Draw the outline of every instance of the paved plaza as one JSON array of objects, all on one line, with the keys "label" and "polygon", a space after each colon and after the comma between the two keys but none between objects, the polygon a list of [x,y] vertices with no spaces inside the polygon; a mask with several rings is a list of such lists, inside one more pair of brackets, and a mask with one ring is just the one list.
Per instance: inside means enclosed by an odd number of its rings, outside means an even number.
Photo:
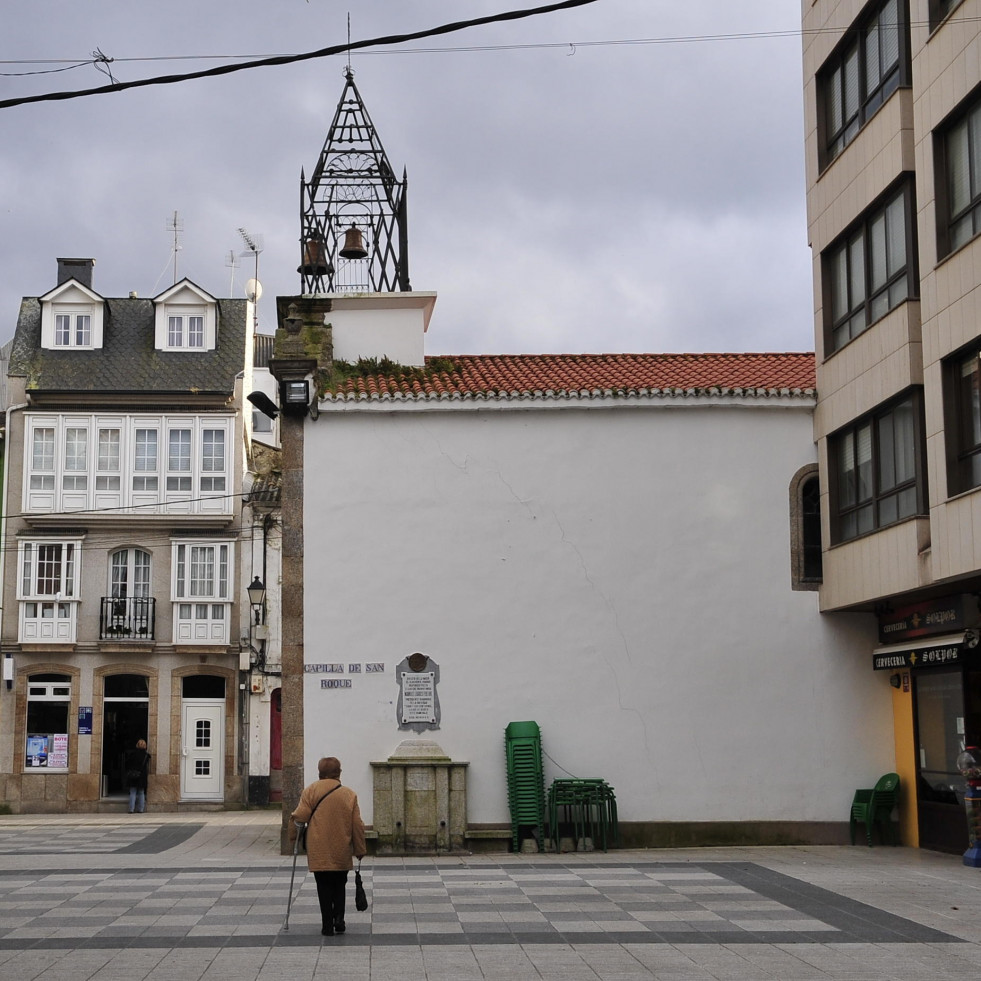
[{"label": "paved plaza", "polygon": [[371,907],[362,914],[349,905],[345,935],[322,938],[315,886],[302,858],[297,866],[288,929],[284,929],[293,860],[279,854],[279,815],[271,811],[166,814],[0,817],[0,980],[5,981],[212,981],[264,979],[556,979],[781,979],[928,979],[981,977],[981,870],[964,867],[959,857],[903,848],[807,847],[616,851],[568,855],[489,855],[367,859],[363,871]]}]

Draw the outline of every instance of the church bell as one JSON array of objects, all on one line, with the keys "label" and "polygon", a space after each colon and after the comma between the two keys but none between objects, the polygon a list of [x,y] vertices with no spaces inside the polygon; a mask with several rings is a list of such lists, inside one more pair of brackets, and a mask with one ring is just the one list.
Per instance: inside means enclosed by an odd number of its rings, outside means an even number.
[{"label": "church bell", "polygon": [[311,238],[304,244],[303,261],[297,271],[305,276],[325,276],[328,271],[325,248],[323,242],[317,238]]},{"label": "church bell", "polygon": [[346,230],[344,243],[339,252],[340,256],[347,259],[363,259],[367,257],[368,253],[365,247],[361,231],[353,225]]}]

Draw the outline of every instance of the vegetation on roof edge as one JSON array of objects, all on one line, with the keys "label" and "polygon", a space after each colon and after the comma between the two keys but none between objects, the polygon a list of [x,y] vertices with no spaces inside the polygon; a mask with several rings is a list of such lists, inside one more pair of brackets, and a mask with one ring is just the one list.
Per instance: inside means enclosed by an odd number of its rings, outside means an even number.
[{"label": "vegetation on roof edge", "polygon": [[370,378],[382,378],[393,381],[400,385],[417,382],[424,384],[434,378],[457,370],[457,365],[451,358],[439,357],[427,358],[425,366],[406,366],[383,356],[383,358],[362,358],[355,362],[333,361],[328,371],[322,372],[319,386],[319,395],[336,394],[346,388],[350,382]]}]

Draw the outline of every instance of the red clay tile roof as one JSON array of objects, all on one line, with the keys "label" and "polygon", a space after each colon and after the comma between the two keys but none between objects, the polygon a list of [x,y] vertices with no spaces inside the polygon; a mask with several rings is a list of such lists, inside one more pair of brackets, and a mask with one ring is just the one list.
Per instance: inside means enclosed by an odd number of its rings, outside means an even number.
[{"label": "red clay tile roof", "polygon": [[388,364],[360,363],[353,377],[339,378],[329,388],[326,399],[355,400],[366,398],[441,399],[592,396],[737,394],[742,395],[813,394],[815,387],[815,366],[813,353],[711,353],[701,354],[478,355],[427,357],[425,368],[411,368]]}]

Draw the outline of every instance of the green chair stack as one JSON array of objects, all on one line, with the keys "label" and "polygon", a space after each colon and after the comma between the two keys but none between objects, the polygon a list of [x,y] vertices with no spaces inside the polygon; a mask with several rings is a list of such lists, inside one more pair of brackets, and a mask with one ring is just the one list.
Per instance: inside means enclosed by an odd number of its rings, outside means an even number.
[{"label": "green chair stack", "polygon": [[571,836],[577,843],[590,838],[595,846],[605,851],[611,846],[619,846],[619,833],[616,800],[613,788],[603,779],[556,779],[551,784],[548,794],[549,828],[557,848],[561,835],[561,826],[566,826]]},{"label": "green chair stack", "polygon": [[545,799],[541,736],[540,728],[535,721],[510,722],[505,730],[508,797],[511,818],[513,851],[520,852],[522,828],[531,828],[539,851],[544,851],[545,823]]},{"label": "green chair stack", "polygon": [[855,829],[857,824],[861,823],[865,825],[865,830],[868,846],[872,846],[872,828],[878,824],[881,841],[896,844],[891,815],[899,801],[900,777],[895,773],[890,773],[880,777],[874,788],[856,790],[852,802],[850,816],[850,834],[851,844],[855,845]]}]

